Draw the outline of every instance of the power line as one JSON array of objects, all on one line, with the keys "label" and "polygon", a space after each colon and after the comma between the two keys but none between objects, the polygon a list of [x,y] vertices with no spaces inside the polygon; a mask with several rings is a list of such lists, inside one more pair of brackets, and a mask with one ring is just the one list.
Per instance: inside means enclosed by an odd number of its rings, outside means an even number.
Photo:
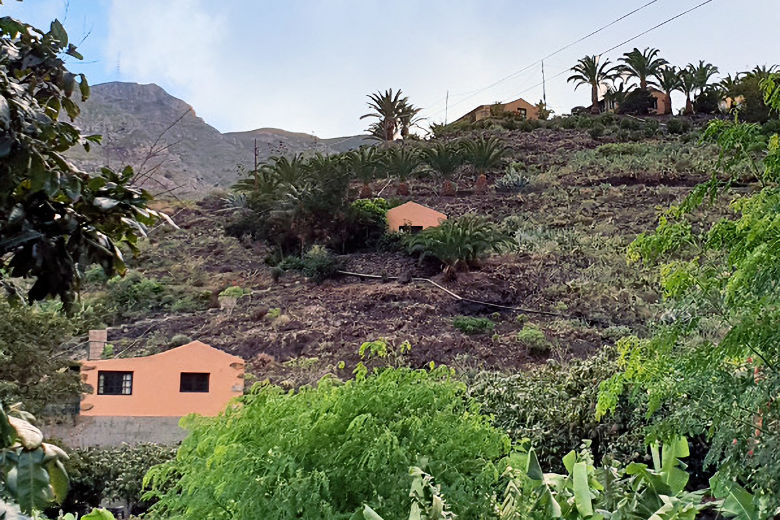
[{"label": "power line", "polygon": [[[460,104],[484,91],[492,88],[501,83],[517,76],[549,58],[556,55],[573,46],[589,38],[610,27],[641,10],[657,2],[659,0],[652,0],[625,14],[605,25],[572,42],[569,43],[549,54],[496,81],[487,86],[477,90],[472,94],[449,106],[454,106]],[[440,109],[436,114],[441,113]]]},{"label": "power line", "polygon": [[[652,31],[657,29],[703,6],[712,2],[714,0],[706,0],[668,19],[630,38],[599,53],[597,56],[601,56],[610,52],[647,34]],[[541,86],[544,82],[540,82],[517,93],[518,96],[528,91]],[[570,68],[567,68],[548,79],[554,79],[570,71]]]}]

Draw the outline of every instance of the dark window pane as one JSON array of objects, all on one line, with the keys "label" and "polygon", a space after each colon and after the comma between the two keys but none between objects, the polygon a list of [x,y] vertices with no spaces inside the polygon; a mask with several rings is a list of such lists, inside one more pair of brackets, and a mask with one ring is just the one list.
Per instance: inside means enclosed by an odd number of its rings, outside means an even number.
[{"label": "dark window pane", "polygon": [[98,376],[98,395],[132,395],[132,390],[133,372],[108,371],[99,371]]},{"label": "dark window pane", "polygon": [[181,373],[180,384],[180,392],[209,392],[209,373]]}]

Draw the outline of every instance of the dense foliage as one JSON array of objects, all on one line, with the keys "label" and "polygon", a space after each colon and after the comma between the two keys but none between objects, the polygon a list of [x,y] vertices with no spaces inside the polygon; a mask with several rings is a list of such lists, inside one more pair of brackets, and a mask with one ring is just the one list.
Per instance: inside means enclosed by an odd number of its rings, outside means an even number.
[{"label": "dense foliage", "polygon": [[[733,163],[747,160],[752,165],[758,190],[738,195],[727,190],[734,178],[721,183],[715,178],[694,190],[681,206],[671,208],[663,217],[655,233],[640,235],[630,249],[630,259],[654,263],[662,262],[660,269],[667,310],[650,338],[627,337],[619,343],[622,371],[603,384],[598,408],[600,416],[615,409],[618,397],[626,392],[655,419],[652,429],[654,436],[664,438],[674,434],[694,435],[705,434],[712,440],[707,460],[727,483],[735,479],[756,495],[756,507],[769,516],[780,513],[780,449],[780,403],[776,398],[780,389],[780,290],[780,137],[773,135],[767,142],[756,125],[719,121],[711,124],[705,137],[718,143],[722,151],[721,162],[728,173]],[[734,218],[724,218],[710,227],[694,227],[688,219],[689,210],[725,192],[733,197]],[[766,102],[780,110],[780,74],[763,83]]]},{"label": "dense foliage", "polygon": [[[453,509],[464,518],[482,518],[490,512],[490,495],[499,475],[496,464],[510,449],[507,436],[491,426],[474,401],[465,397],[465,387],[452,379],[451,371],[443,367],[430,370],[388,369],[369,374],[359,365],[355,379],[342,383],[327,377],[314,388],[305,387],[293,393],[271,385],[256,385],[238,407],[229,407],[220,418],[187,420],[191,433],[183,443],[175,461],[153,469],[147,478],[160,501],[151,510],[160,517],[210,519],[218,518],[349,519],[366,504],[390,518],[400,518],[408,511],[407,478],[409,467],[420,465],[437,480]],[[174,487],[166,487],[171,475],[177,475]]]},{"label": "dense foliage", "polygon": [[84,269],[92,263],[99,263],[108,274],[124,273],[125,267],[118,245],[125,244],[134,248],[139,236],[145,235],[145,226],[165,215],[146,208],[151,196],[144,191],[132,186],[133,171],[128,167],[119,174],[106,168],[95,174],[89,174],[76,167],[62,153],[79,144],[87,149],[100,138],[96,136],[83,137],[77,127],[64,118],[75,118],[80,110],[73,98],[76,93],[84,101],[90,94],[85,76],[70,73],[63,64],[62,54],[81,59],[59,20],[54,20],[48,33],[6,16],[0,20],[0,127],[3,131],[0,143],[0,257],[0,282],[15,295],[19,290],[8,281],[9,276],[36,279],[26,295],[32,300],[40,300],[48,296],[58,296],[67,304],[72,302]]},{"label": "dense foliage", "polygon": [[[50,412],[72,411],[78,404],[79,393],[81,389],[78,370],[71,370],[73,362],[60,354],[61,344],[77,331],[79,323],[64,316],[55,309],[45,310],[38,307],[12,306],[0,299],[0,314],[4,317],[0,322],[0,402],[8,405],[21,401],[29,412],[39,414],[48,406]],[[65,407],[58,410],[58,405]]]}]

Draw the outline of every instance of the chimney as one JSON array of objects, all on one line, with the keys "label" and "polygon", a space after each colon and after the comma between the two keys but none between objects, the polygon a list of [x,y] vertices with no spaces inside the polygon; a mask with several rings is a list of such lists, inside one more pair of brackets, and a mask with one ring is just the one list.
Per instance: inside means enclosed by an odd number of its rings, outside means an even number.
[{"label": "chimney", "polygon": [[107,342],[107,329],[94,329],[89,331],[89,336],[88,359],[92,360],[97,359],[101,359],[104,348]]}]

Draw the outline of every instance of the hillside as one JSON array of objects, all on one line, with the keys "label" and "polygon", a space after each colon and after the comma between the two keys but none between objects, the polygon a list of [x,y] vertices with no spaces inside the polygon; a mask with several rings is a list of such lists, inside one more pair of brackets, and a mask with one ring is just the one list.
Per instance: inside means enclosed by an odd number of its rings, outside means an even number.
[{"label": "hillside", "polygon": [[[715,159],[712,150],[694,145],[693,136],[640,138],[638,142],[616,143],[612,136],[595,139],[582,129],[540,128],[532,131],[510,130],[488,131],[508,145],[508,161],[522,162],[528,170],[529,185],[519,193],[500,192],[491,185],[504,174],[504,169],[487,172],[490,188],[484,193],[473,192],[474,172],[467,169],[461,173],[457,197],[440,196],[437,183],[429,178],[413,180],[411,197],[395,197],[390,187],[382,194],[398,201],[415,200],[455,217],[474,211],[513,230],[518,251],[487,259],[477,270],[460,273],[455,281],[443,280],[437,262],[420,263],[400,249],[358,251],[341,257],[346,270],[388,277],[387,282],[343,276],[318,285],[289,270],[276,282],[265,259],[271,251],[262,243],[225,236],[224,228],[232,214],[216,195],[195,203],[167,207],[181,229],[157,228],[133,266],[144,278],[162,283],[171,301],[163,311],[126,313],[110,331],[110,340],[123,355],[140,355],[170,348],[177,334],[200,340],[249,360],[249,371],[259,378],[277,381],[310,382],[336,368],[340,361],[357,362],[357,349],[363,341],[383,338],[396,345],[408,339],[413,346],[410,362],[421,365],[431,361],[467,368],[513,369],[548,360],[587,356],[629,331],[641,332],[655,314],[660,300],[655,281],[644,267],[626,264],[625,249],[638,233],[654,228],[659,210],[681,200],[697,182],[704,180]],[[460,315],[488,317],[497,324],[490,334],[467,335],[453,327],[453,317]],[[251,291],[231,313],[216,309],[216,294],[229,285],[238,285]],[[429,278],[461,296],[510,307],[516,310],[460,302],[430,283],[393,281],[396,276]],[[536,352],[515,338],[527,324],[541,328],[548,342]],[[445,139],[474,137],[486,132],[466,130]],[[388,182],[381,179],[374,184],[375,193]]]},{"label": "hillside", "polygon": [[74,148],[71,154],[78,164],[86,168],[94,168],[106,165],[116,168],[129,164],[142,172],[150,172],[149,179],[144,180],[143,186],[154,193],[172,191],[179,196],[203,193],[215,187],[228,187],[236,181],[241,170],[252,167],[255,138],[258,146],[258,157],[261,161],[273,155],[320,151],[324,153],[340,152],[362,145],[365,139],[361,136],[341,138],[321,139],[311,135],[270,128],[264,128],[243,132],[221,133],[198,116],[186,102],[172,96],[155,84],[111,82],[92,86],[90,99],[83,104],[81,114],[75,123],[87,134],[99,134],[103,136],[103,145],[88,153]]}]

